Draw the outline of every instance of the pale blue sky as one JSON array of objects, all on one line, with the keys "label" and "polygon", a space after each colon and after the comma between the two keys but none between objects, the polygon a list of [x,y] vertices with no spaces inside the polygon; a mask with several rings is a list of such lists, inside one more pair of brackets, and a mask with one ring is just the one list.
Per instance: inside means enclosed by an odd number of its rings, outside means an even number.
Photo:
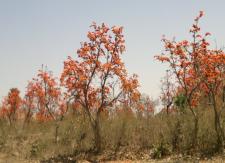
[{"label": "pale blue sky", "polygon": [[53,71],[55,75],[59,75],[63,67],[63,61],[70,55],[76,55],[76,50],[80,47],[80,42],[86,40],[86,34],[92,21],[99,23],[104,22],[110,26],[117,25],[124,26],[124,32],[126,40],[126,46],[127,50],[124,55],[124,61],[129,72],[138,74],[141,85],[141,91],[156,98],[160,92],[160,85],[159,81],[163,77],[166,67],[158,62],[154,61],[153,55],[161,52],[162,46],[160,39],[163,34],[171,38],[175,35],[177,39],[189,38],[188,32],[194,18],[200,10],[204,10],[206,14],[201,23],[204,31],[209,31],[213,34],[212,41],[216,40],[219,47],[224,45],[225,37],[225,9],[224,11],[225,1],[183,0],[85,0],[0,0],[0,97],[5,96],[11,87],[17,87],[23,92],[26,86],[28,80],[32,79],[42,64],[48,65],[48,68]]}]

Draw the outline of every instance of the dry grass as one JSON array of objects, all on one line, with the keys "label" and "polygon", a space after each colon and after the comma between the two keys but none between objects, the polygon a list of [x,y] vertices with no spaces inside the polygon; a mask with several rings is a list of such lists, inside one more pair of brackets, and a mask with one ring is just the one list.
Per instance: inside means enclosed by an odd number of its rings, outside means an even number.
[{"label": "dry grass", "polygon": [[193,120],[190,113],[176,114],[167,115],[163,113],[150,117],[146,117],[136,116],[125,112],[114,117],[106,117],[105,115],[101,117],[102,152],[97,155],[92,153],[93,145],[93,133],[89,124],[84,115],[80,114],[72,114],[64,119],[59,125],[59,135],[57,143],[55,141],[55,122],[48,122],[42,123],[33,121],[23,129],[23,122],[17,122],[14,127],[8,125],[6,121],[2,119],[0,122],[0,162],[8,159],[8,162],[33,162],[43,160],[49,160],[42,162],[56,161],[68,159],[75,160],[104,161],[102,162],[113,160],[131,160],[135,161],[142,160],[148,162],[160,159],[164,160],[167,159],[175,160],[179,160],[180,155],[184,158],[189,156],[198,158],[199,159],[210,159],[215,153],[216,138],[213,126],[213,114],[210,110],[199,113],[199,128],[197,152],[190,148],[193,128]]}]

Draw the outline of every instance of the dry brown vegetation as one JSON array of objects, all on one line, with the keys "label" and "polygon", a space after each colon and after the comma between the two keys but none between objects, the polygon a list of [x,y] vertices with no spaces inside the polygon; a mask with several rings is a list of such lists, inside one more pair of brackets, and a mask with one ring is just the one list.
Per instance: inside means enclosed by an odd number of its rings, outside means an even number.
[{"label": "dry brown vegetation", "polygon": [[[215,138],[216,133],[212,124],[213,118],[213,112],[209,110],[200,113],[200,120],[198,136],[197,140],[198,144],[196,148],[192,148],[193,127],[194,123],[191,115],[188,110],[184,113],[175,113],[171,114],[161,113],[154,116],[145,117],[132,114],[129,112],[123,112],[114,117],[109,117],[101,114],[101,121],[100,130],[102,140],[101,142],[102,150],[99,154],[94,153],[94,136],[91,127],[84,114],[79,112],[75,112],[65,117],[64,121],[60,122],[59,126],[58,141],[55,143],[55,124],[52,122],[42,122],[32,121],[29,125],[24,128],[21,122],[18,121],[13,127],[9,125],[7,121],[1,118],[0,137],[0,159],[5,160],[27,161],[58,162],[71,162],[77,160],[84,160],[102,162],[113,160],[141,160],[146,162],[159,159],[170,160],[170,161],[182,159],[189,161],[195,159],[210,159],[216,152],[216,146],[217,142]],[[224,121],[222,126],[225,127]]]}]

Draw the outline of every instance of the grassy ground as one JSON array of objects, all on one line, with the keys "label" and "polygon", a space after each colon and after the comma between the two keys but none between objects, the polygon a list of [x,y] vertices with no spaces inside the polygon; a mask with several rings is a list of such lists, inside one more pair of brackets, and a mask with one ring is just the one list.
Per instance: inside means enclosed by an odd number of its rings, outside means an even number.
[{"label": "grassy ground", "polygon": [[92,151],[93,147],[93,132],[88,122],[82,114],[71,114],[59,123],[59,130],[57,140],[55,138],[55,128],[56,126],[54,121],[42,123],[33,121],[28,125],[24,126],[22,121],[18,121],[11,127],[5,119],[0,120],[0,163],[23,163],[32,162],[30,163],[41,162],[45,163],[54,162],[75,162],[79,161],[90,162],[225,162],[225,155],[214,151],[216,141],[215,132],[213,126],[213,114],[210,112],[201,113],[198,136],[198,145],[195,150],[190,148],[193,128],[193,121],[191,116],[187,113],[180,115],[169,115],[160,114],[156,116],[144,118],[125,113],[119,115],[115,117],[109,117],[101,116],[101,123],[102,151],[97,155]]}]

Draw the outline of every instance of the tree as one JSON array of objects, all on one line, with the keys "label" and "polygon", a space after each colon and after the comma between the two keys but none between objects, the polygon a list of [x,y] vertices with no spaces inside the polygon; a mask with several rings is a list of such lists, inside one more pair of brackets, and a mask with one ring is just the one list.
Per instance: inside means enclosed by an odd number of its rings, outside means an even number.
[{"label": "tree", "polygon": [[10,125],[11,125],[17,120],[19,111],[20,111],[22,103],[22,100],[20,96],[20,92],[19,89],[15,88],[11,88],[8,94],[9,95],[5,97],[2,103],[2,107],[1,111],[2,116],[6,117],[9,121]]},{"label": "tree", "polygon": [[200,67],[202,63],[201,61],[202,57],[205,53],[205,47],[208,43],[205,40],[209,33],[205,33],[204,39],[200,34],[200,28],[198,25],[200,19],[203,15],[203,11],[200,11],[199,15],[195,18],[195,22],[190,30],[192,37],[192,42],[185,40],[178,42],[174,40],[169,40],[165,38],[162,39],[165,48],[165,52],[160,55],[157,55],[156,58],[157,60],[168,63],[171,71],[176,79],[177,87],[177,91],[186,99],[188,108],[191,112],[193,116],[194,120],[194,127],[193,142],[192,147],[196,147],[197,142],[198,124],[198,115],[195,108],[197,107],[201,94],[201,85],[205,78],[201,73]]},{"label": "tree", "polygon": [[[220,116],[222,111],[225,107],[225,100],[224,96],[225,92],[225,53],[220,49],[210,49],[208,40],[207,42],[207,37],[212,34],[208,32],[204,34],[201,34],[200,28],[198,25],[199,20],[203,15],[202,10],[199,15],[195,20],[195,23],[190,31],[194,40],[191,43],[186,40],[179,42],[171,41],[163,39],[167,53],[155,57],[162,62],[168,62],[170,65],[170,67],[176,77],[177,81],[179,85],[177,90],[181,93],[177,100],[177,104],[181,104],[187,103],[196,121],[195,126],[197,127],[197,115],[193,108],[198,107],[200,99],[207,96],[210,100],[210,103],[214,112],[214,122],[215,130],[217,134],[217,144],[218,150],[223,150],[224,144],[224,133],[221,124],[220,120]],[[197,129],[195,131],[195,135],[197,135]],[[219,104],[222,102],[222,105]]]},{"label": "tree", "polygon": [[51,73],[44,69],[40,70],[37,76],[37,78],[35,78],[30,82],[28,84],[25,96],[25,100],[26,117],[25,122],[29,122],[33,114],[35,114],[35,118],[39,121],[45,121],[54,120],[55,122],[56,127],[55,134],[55,140],[57,143],[58,137],[59,122],[63,120],[64,116],[64,115],[68,109],[65,100],[62,96],[61,90],[60,87],[56,81],[56,77],[55,79]]},{"label": "tree", "polygon": [[221,114],[222,112],[225,108],[225,100],[224,96],[225,92],[225,53],[221,50],[211,50],[208,48],[209,44],[208,44],[206,45],[205,46],[205,53],[203,57],[202,55],[202,63],[200,68],[202,76],[204,76],[204,81],[201,86],[203,91],[205,95],[208,95],[209,99],[209,101],[214,111],[214,123],[215,129],[217,136],[217,150],[222,151],[224,147],[224,141],[225,137],[224,136],[224,132],[221,123]]},{"label": "tree", "polygon": [[23,107],[25,115],[24,118],[25,118],[24,123],[24,125],[30,123],[31,119],[35,113],[36,103],[38,101],[35,101],[36,90],[33,82],[29,82],[26,88],[26,92],[25,93]]},{"label": "tree", "polygon": [[83,107],[85,113],[88,117],[90,123],[92,127],[94,134],[95,148],[97,152],[101,150],[100,123],[100,114],[111,107],[121,99],[125,97],[128,102],[128,100],[134,101],[139,99],[140,94],[136,88],[139,86],[136,74],[129,78],[127,72],[121,59],[121,54],[125,51],[124,38],[122,34],[123,28],[115,26],[111,28],[107,27],[104,23],[98,27],[94,22],[91,26],[93,30],[89,32],[87,36],[90,41],[81,43],[81,48],[77,52],[78,56],[76,60],[70,57],[64,62],[64,68],[63,72],[61,76],[61,83],[65,86],[70,97],[73,97],[73,102]]},{"label": "tree", "polygon": [[139,112],[139,115],[149,118],[154,115],[155,111],[155,106],[157,105],[157,101],[154,101],[152,98],[145,94],[141,94],[140,100],[137,102],[136,103],[135,107],[133,107],[137,109],[135,110],[138,114]]},{"label": "tree", "polygon": [[28,113],[28,115],[31,109],[35,109],[35,115],[37,119],[41,121],[52,120],[56,120],[58,115],[62,114],[64,110],[61,110],[61,92],[60,88],[57,84],[56,80],[51,73],[47,71],[42,69],[41,71],[40,69],[38,74],[36,79],[35,77],[31,82],[28,83],[27,90],[25,96],[27,107]]},{"label": "tree", "polygon": [[173,75],[174,74],[168,71],[170,70],[168,70],[166,71],[166,75],[161,81],[162,86],[161,87],[161,94],[160,98],[162,102],[164,108],[162,109],[166,109],[167,116],[169,113],[173,108],[172,108],[174,101],[174,97],[176,94],[175,86],[172,81],[171,79]]}]

